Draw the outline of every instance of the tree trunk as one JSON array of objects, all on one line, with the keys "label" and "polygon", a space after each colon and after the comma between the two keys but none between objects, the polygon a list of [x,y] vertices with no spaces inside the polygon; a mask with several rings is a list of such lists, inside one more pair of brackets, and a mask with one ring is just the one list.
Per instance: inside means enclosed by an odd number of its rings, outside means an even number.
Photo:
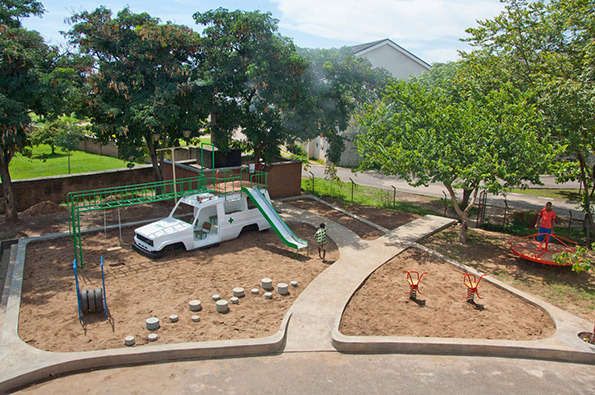
[{"label": "tree trunk", "polygon": [[5,205],[5,216],[8,221],[12,222],[16,222],[18,219],[18,215],[12,182],[10,175],[8,166],[9,164],[9,159],[7,154],[3,152],[0,152],[0,178],[2,182],[3,194]]},{"label": "tree trunk", "polygon": [[472,190],[468,189],[463,189],[463,195],[462,200],[460,206],[464,208],[468,206],[470,197],[471,197]]},{"label": "tree trunk", "polygon": [[160,168],[159,163],[151,133],[145,133],[145,138],[150,156],[156,181],[163,181],[163,175],[161,167]]},{"label": "tree trunk", "polygon": [[461,225],[459,235],[459,241],[463,244],[467,244],[467,237],[468,223],[468,219],[466,214],[464,215],[465,219],[461,219]]},{"label": "tree trunk", "polygon": [[591,210],[591,192],[589,186],[587,171],[587,166],[586,161],[584,157],[581,152],[577,152],[577,157],[579,161],[580,167],[580,181],[583,186],[583,195],[582,199],[583,203],[583,211],[585,214],[584,221],[584,225],[586,246],[589,248],[591,247],[591,232],[593,224],[593,214]]},{"label": "tree trunk", "polygon": [[219,116],[217,112],[210,112],[211,121],[210,119],[211,131],[211,143],[219,150],[226,152],[229,147],[229,138],[225,132],[221,130],[218,124],[218,116]]},{"label": "tree trunk", "polygon": [[475,203],[476,197],[477,197],[478,187],[471,189],[467,198],[467,205],[462,208],[460,206],[451,184],[445,183],[444,184],[446,188],[449,193],[453,207],[459,218],[461,225],[459,236],[459,239],[462,244],[467,244],[468,217],[468,213],[471,208]]},{"label": "tree trunk", "polygon": [[54,144],[50,144],[51,150],[51,155],[54,156],[55,154],[55,148]]}]

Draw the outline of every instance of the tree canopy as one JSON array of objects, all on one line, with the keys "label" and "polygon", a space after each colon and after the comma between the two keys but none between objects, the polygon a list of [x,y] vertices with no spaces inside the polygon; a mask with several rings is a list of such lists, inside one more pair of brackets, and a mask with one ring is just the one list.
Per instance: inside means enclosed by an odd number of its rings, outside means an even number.
[{"label": "tree canopy", "polygon": [[40,15],[44,9],[39,2],[26,0],[13,0],[0,3],[0,73],[1,77],[0,82],[0,171],[5,203],[5,216],[11,220],[16,220],[17,215],[9,170],[8,166],[15,153],[23,149],[28,143],[28,135],[31,125],[30,112],[34,111],[38,114],[54,114],[66,108],[72,92],[70,80],[76,75],[76,71],[61,56],[56,49],[45,44],[43,39],[37,32],[28,30],[21,26],[20,19],[30,15]]},{"label": "tree canopy", "polygon": [[532,101],[544,116],[541,130],[565,148],[565,152],[553,161],[551,170],[557,175],[558,181],[578,180],[582,186],[582,207],[584,211],[588,244],[593,223],[593,201],[595,190],[595,119],[592,114],[595,108],[595,41],[594,7],[592,0],[557,0],[545,1],[507,0],[504,11],[497,17],[479,22],[477,26],[466,31],[470,34],[467,40],[473,47],[473,51],[464,54],[469,83],[485,92],[505,84],[510,84],[533,97]]},{"label": "tree canopy", "polygon": [[344,145],[345,136],[341,133],[347,129],[356,111],[366,104],[378,99],[382,91],[391,78],[386,70],[373,68],[367,59],[354,56],[349,48],[339,49],[301,49],[300,52],[309,63],[304,78],[304,85],[306,92],[298,115],[306,132],[301,137],[305,139],[322,135],[329,141],[330,147],[327,160],[335,163],[339,161]]},{"label": "tree canopy", "polygon": [[68,34],[71,43],[77,45],[81,53],[90,60],[87,78],[86,114],[91,118],[93,131],[102,141],[114,139],[123,151],[131,155],[144,147],[148,150],[157,179],[163,179],[155,150],[160,143],[166,146],[176,145],[185,130],[198,131],[206,117],[206,107],[203,103],[203,89],[196,71],[201,61],[200,47],[201,40],[198,34],[187,27],[159,21],[146,13],[135,14],[125,7],[115,17],[107,8],[101,7],[91,12],[81,12],[70,18],[74,24]]},{"label": "tree canopy", "polygon": [[[524,94],[510,86],[504,86],[487,94],[478,95],[464,90],[455,77],[456,73],[444,73],[444,69],[437,68],[433,77],[424,77],[423,81],[395,82],[390,84],[379,101],[368,106],[359,118],[363,129],[357,140],[357,146],[362,159],[361,169],[376,169],[385,174],[399,175],[413,186],[427,185],[431,182],[441,182],[448,192],[453,206],[461,222],[461,241],[465,242],[469,210],[474,204],[478,191],[483,188],[495,193],[500,192],[506,185],[517,185],[526,181],[537,182],[548,161],[555,153],[554,146],[538,132],[539,116],[535,107]],[[463,202],[458,201],[457,188],[462,189]],[[436,82],[428,85],[427,80]]]}]

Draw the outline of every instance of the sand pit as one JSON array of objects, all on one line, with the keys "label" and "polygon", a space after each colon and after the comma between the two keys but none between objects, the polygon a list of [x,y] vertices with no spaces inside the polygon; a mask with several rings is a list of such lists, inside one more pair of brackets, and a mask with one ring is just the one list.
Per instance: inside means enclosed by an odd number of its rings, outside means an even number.
[{"label": "sand pit", "polygon": [[[553,322],[544,311],[483,280],[478,288],[482,299],[476,299],[480,303],[485,304],[485,310],[479,311],[465,301],[466,293],[463,284],[463,273],[451,265],[418,250],[409,249],[375,271],[351,299],[344,313],[341,324],[341,332],[347,335],[373,336],[403,336],[498,339],[521,340],[544,338],[553,334],[555,329]],[[405,279],[404,270],[428,271],[422,282],[420,299],[426,299],[426,307],[420,307],[408,298],[408,286]]]},{"label": "sand pit", "polygon": [[[309,258],[305,252],[298,255],[284,247],[273,231],[243,233],[239,238],[209,249],[189,252],[177,249],[161,259],[153,261],[133,251],[129,245],[114,251],[106,251],[118,243],[117,232],[110,232],[107,239],[102,233],[84,236],[83,243],[87,266],[81,288],[99,287],[100,279],[98,266],[100,254],[105,256],[107,294],[114,325],[100,319],[90,320],[85,333],[77,318],[76,298],[71,263],[73,251],[70,238],[29,244],[27,251],[19,325],[19,334],[24,341],[37,348],[53,351],[78,351],[124,347],[123,340],[126,335],[136,335],[136,345],[146,344],[149,331],[145,329],[145,319],[154,315],[160,319],[159,339],[154,344],[227,339],[265,337],[278,331],[284,315],[299,294],[313,278],[328,266],[317,259],[315,251]],[[272,300],[264,300],[262,289],[259,295],[247,293],[237,305],[231,304],[229,314],[219,314],[210,296],[216,292],[229,299],[235,286],[250,289],[258,286],[262,277],[269,277],[276,283],[297,280],[300,287],[290,289],[290,295],[281,296],[274,292]],[[303,224],[289,223],[297,234],[312,243],[313,227]],[[201,312],[191,312],[187,304],[194,299],[201,299],[203,308]],[[331,240],[327,255],[332,262],[338,258],[338,249]],[[124,240],[128,243],[132,241],[133,229],[124,229]],[[168,317],[173,314],[180,316],[178,322],[172,323]],[[192,322],[191,315],[200,315],[200,322]]]},{"label": "sand pit", "polygon": [[306,210],[336,222],[355,232],[360,237],[367,240],[372,240],[384,235],[381,231],[341,212],[333,209],[325,204],[316,201],[312,199],[303,198],[289,201],[288,203],[301,209]]}]

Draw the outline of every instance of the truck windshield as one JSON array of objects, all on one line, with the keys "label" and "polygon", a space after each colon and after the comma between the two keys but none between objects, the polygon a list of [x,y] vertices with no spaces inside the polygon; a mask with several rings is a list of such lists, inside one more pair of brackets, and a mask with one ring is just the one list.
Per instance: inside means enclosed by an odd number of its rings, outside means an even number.
[{"label": "truck windshield", "polygon": [[194,207],[183,202],[180,202],[176,208],[172,215],[173,218],[183,221],[192,225],[193,221]]}]

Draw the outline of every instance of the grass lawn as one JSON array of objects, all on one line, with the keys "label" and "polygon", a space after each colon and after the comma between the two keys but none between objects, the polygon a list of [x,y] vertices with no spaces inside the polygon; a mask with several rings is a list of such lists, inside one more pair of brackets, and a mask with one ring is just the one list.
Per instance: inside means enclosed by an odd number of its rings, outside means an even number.
[{"label": "grass lawn", "polygon": [[531,188],[523,189],[519,188],[509,189],[509,192],[541,197],[564,200],[570,202],[580,202],[580,196],[577,189],[553,188]]},{"label": "grass lawn", "polygon": [[[56,147],[55,155],[51,155],[51,148],[47,145],[39,145],[32,148],[32,158],[25,157],[19,154],[15,155],[9,166],[11,175],[13,180],[60,175],[68,174],[68,154]],[[122,168],[126,167],[127,161],[111,157],[88,153],[81,151],[71,151],[71,174]]]},{"label": "grass lawn", "polygon": [[322,178],[314,178],[314,188],[312,188],[312,178],[302,178],[301,182],[301,186],[304,191],[320,197],[336,199],[347,204],[356,204],[368,206],[385,208],[419,215],[436,214],[436,211],[426,206],[419,204],[397,200],[393,202],[393,192],[383,189],[360,185],[356,185],[353,189],[353,197],[351,183],[338,180],[332,181]]}]

